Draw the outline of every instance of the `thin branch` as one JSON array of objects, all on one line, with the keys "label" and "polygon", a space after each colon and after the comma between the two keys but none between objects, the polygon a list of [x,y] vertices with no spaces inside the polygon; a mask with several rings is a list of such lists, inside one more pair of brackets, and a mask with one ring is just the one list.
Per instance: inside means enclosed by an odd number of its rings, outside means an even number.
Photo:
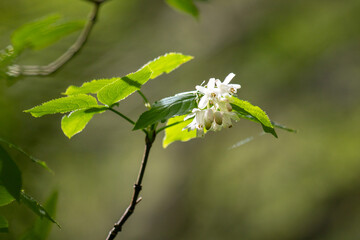
[{"label": "thin branch", "polygon": [[150,103],[144,94],[139,90],[137,90],[137,91],[142,98],[143,98],[145,104],[145,108],[146,107],[149,109],[151,109],[151,104]]},{"label": "thin branch", "polygon": [[143,157],[137,180],[134,186],[134,190],[133,194],[132,199],[128,207],[125,211],[122,216],[109,233],[107,240],[113,240],[122,229],[123,225],[132,214],[134,211],[137,204],[141,201],[141,196],[139,199],[139,194],[142,188],[142,185],[141,185],[144,174],[150,150],[155,139],[155,134],[151,137],[148,136],[150,135],[146,135],[145,143],[145,149]]},{"label": "thin branch", "polygon": [[57,71],[73,58],[82,48],[86,43],[91,31],[93,27],[96,22],[99,10],[101,4],[107,0],[93,0],[94,7],[91,12],[87,22],[84,28],[79,36],[73,45],[63,54],[59,58],[47,65],[42,66],[36,65],[23,65],[25,66],[15,65],[11,66],[11,73],[15,76],[21,76],[19,75],[28,76],[46,76],[54,73]]},{"label": "thin branch", "polygon": [[[113,112],[121,117],[133,125],[135,125],[135,122],[123,114],[116,110],[112,108],[109,108],[107,109]],[[146,134],[148,134],[148,132],[144,129],[141,130]]]}]

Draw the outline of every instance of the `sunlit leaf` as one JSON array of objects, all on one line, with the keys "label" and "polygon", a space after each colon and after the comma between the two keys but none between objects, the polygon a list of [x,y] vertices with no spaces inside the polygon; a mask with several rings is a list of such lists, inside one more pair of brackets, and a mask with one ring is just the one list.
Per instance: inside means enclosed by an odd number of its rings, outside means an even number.
[{"label": "sunlit leaf", "polygon": [[[46,219],[39,217],[33,226],[18,239],[21,240],[47,240],[53,225],[51,222]],[[47,211],[49,215],[55,217],[56,213],[56,208],[58,196],[57,190],[50,195],[50,196],[47,200],[44,205],[44,207]]]},{"label": "sunlit leaf", "polygon": [[184,12],[193,16],[196,18],[197,18],[199,14],[198,10],[196,6],[193,2],[193,0],[166,0],[167,4],[175,9],[179,11]]},{"label": "sunlit leaf", "polygon": [[57,15],[52,15],[41,19],[24,25],[16,30],[13,34],[11,40],[12,44],[14,47],[15,51],[19,52],[25,49],[25,48],[40,49],[48,46],[62,38],[84,27],[85,21],[79,21],[65,22],[63,23],[59,22],[61,16]]},{"label": "sunlit leaf", "polygon": [[6,189],[3,185],[0,185],[0,206],[4,206],[9,204],[15,200],[15,199]]},{"label": "sunlit leaf", "polygon": [[177,68],[184,63],[185,63],[189,61],[194,58],[193,57],[188,55],[184,55],[180,53],[168,53],[155,59],[146,64],[145,66],[149,66],[152,70],[151,79],[153,79],[159,76],[164,73],[169,73]]},{"label": "sunlit leaf", "polygon": [[165,135],[163,139],[163,148],[165,148],[172,143],[176,141],[180,141],[185,142],[190,140],[191,139],[196,138],[196,130],[189,131],[187,130],[183,130],[183,128],[187,126],[194,119],[191,119],[184,121],[184,119],[186,115],[181,115],[183,116],[178,116],[171,118],[168,120],[166,125],[169,126],[173,124],[177,124],[176,125],[169,127],[165,129]]},{"label": "sunlit leaf", "polygon": [[[264,131],[268,133],[270,133],[274,136],[277,137],[277,135],[272,124],[270,120],[266,114],[262,109],[257,106],[255,106],[246,101],[242,100],[239,99],[234,96],[229,98],[229,99],[234,111],[238,112],[240,117],[241,117],[258,122],[262,125]],[[251,117],[247,116],[250,115]]]},{"label": "sunlit leaf", "polygon": [[78,94],[52,100],[44,103],[31,109],[24,111],[31,113],[32,116],[36,117],[40,117],[47,114],[64,113],[69,112],[77,110],[85,109],[98,106],[97,102],[95,98],[91,96],[83,94]]},{"label": "sunlit leaf", "polygon": [[189,113],[192,109],[196,107],[196,96],[195,92],[186,92],[162,99],[158,101],[153,104],[151,109],[145,112],[140,116],[135,125],[134,130],[141,129],[145,128],[150,125],[162,121],[164,121],[175,116],[180,116]]},{"label": "sunlit leaf", "polygon": [[50,221],[56,224],[60,229],[60,226],[46,210],[42,205],[38,203],[35,199],[28,195],[22,190],[21,193],[21,202],[23,203],[31,210],[36,214],[40,216],[41,218],[45,218]]},{"label": "sunlit leaf", "polygon": [[0,138],[0,142],[2,142],[6,144],[11,148],[13,148],[17,150],[23,154],[27,157],[33,162],[39,165],[44,168],[50,172],[54,172],[47,166],[46,162],[40,160],[30,155],[23,150],[23,149],[16,145],[4,139]]},{"label": "sunlit leaf", "polygon": [[113,82],[107,85],[100,90],[97,95],[99,101],[107,105],[107,106],[111,106],[115,103],[124,99],[130,95],[134,92],[140,89],[143,84],[147,82],[150,78],[152,71],[147,65],[136,72],[132,73]]},{"label": "sunlit leaf", "polygon": [[61,122],[61,126],[62,130],[67,137],[70,138],[76,134],[80,132],[86,127],[87,123],[91,120],[94,115],[100,113],[104,112],[107,108],[101,107],[97,107],[99,108],[92,108],[80,110],[77,110],[72,112],[68,115],[64,115]]},{"label": "sunlit leaf", "polygon": [[0,215],[0,233],[8,232],[8,222],[6,218]]},{"label": "sunlit leaf", "polygon": [[21,173],[17,165],[3,148],[4,147],[0,146],[0,180],[1,184],[5,187],[8,193],[12,195],[15,199],[19,200],[20,198],[20,192],[22,185],[22,180]]},{"label": "sunlit leaf", "polygon": [[73,85],[69,86],[64,94],[66,95],[83,94],[93,94],[97,93],[100,89],[109,84],[115,81],[121,79],[119,78],[112,78],[110,79],[102,79],[94,80],[89,82],[85,82],[82,86],[78,87]]}]

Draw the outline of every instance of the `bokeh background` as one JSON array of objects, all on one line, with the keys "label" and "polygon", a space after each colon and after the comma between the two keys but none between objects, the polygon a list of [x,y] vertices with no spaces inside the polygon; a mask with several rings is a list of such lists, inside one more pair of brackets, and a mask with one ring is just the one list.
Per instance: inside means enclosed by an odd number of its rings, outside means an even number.
[{"label": "bokeh background", "polygon": [[[141,195],[143,199],[121,233],[119,239],[204,239],[283,240],[306,239],[347,240],[360,239],[360,33],[360,0],[316,0],[212,0],[198,3],[200,14],[199,20],[177,12],[167,6],[164,1],[112,0],[104,5],[88,42],[80,54],[55,75],[48,77],[25,77],[9,87],[5,81],[0,81],[0,136],[21,146],[33,155],[47,162],[54,171],[55,176],[34,165],[16,151],[10,151],[23,172],[24,186],[27,192],[43,202],[55,188],[60,192],[56,218],[62,226],[61,231],[54,226],[50,239],[104,239],[115,221],[120,217],[129,202],[143,152],[143,132],[132,132],[129,124],[110,112],[95,117],[83,132],[69,141],[60,130],[61,115],[55,115],[36,119],[21,111],[53,98],[60,97],[68,85],[80,85],[85,81],[105,77],[122,76],[137,69],[148,61],[167,52],[174,51],[195,56],[195,59],[168,75],[164,75],[145,84],[143,91],[152,101],[184,91],[193,90],[196,85],[212,77],[223,79],[230,72],[237,74],[233,81],[243,85],[237,96],[262,107],[273,120],[299,130],[297,134],[278,130],[278,140],[269,135],[259,136],[262,128],[256,124],[242,120],[230,129],[185,143],[174,143],[164,150],[161,146],[161,134],[152,149]],[[12,31],[23,24],[52,13],[60,13],[68,20],[85,19],[92,6],[87,1],[39,0],[2,0],[0,4],[0,48],[9,45]],[[0,210],[10,221],[10,234],[0,234],[0,239],[13,240],[30,227],[36,216],[26,208],[14,203]],[[19,61],[24,64],[45,64],[55,59],[76,39],[76,33],[39,52],[27,51]],[[145,109],[139,96],[135,94],[120,104],[119,110],[135,120]],[[239,141],[252,136],[255,140],[236,148],[228,149]]]}]

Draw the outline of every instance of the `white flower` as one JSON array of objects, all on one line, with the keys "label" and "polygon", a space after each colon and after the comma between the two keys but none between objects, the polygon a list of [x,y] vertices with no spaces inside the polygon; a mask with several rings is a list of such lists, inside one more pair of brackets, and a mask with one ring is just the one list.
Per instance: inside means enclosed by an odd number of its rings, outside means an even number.
[{"label": "white flower", "polygon": [[218,79],[216,79],[216,85],[219,90],[221,98],[222,97],[224,97],[235,94],[238,91],[236,90],[242,87],[238,84],[229,84],[232,79],[235,75],[234,73],[230,73],[225,79],[224,82],[222,82]]},{"label": "white flower", "polygon": [[185,121],[193,117],[194,117],[193,121],[185,127],[184,126],[183,130],[187,129],[188,131],[197,130],[197,137],[202,137],[204,136],[205,118],[205,114],[206,110],[202,110],[197,108],[192,109],[192,113],[185,117],[184,120]]},{"label": "white flower", "polygon": [[219,96],[219,89],[215,87],[215,78],[210,78],[208,84],[207,83],[206,87],[197,85],[196,88],[199,92],[203,94],[203,96],[200,100],[198,104],[199,109],[203,109],[208,106],[209,103],[217,101],[217,100]]}]

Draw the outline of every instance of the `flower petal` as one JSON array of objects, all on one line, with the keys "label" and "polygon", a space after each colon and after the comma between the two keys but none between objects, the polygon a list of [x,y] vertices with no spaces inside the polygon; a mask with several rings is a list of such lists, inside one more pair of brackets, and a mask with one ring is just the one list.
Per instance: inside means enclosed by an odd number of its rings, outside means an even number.
[{"label": "flower petal", "polygon": [[225,79],[223,83],[226,84],[230,83],[230,82],[235,75],[234,73],[230,73]]}]

